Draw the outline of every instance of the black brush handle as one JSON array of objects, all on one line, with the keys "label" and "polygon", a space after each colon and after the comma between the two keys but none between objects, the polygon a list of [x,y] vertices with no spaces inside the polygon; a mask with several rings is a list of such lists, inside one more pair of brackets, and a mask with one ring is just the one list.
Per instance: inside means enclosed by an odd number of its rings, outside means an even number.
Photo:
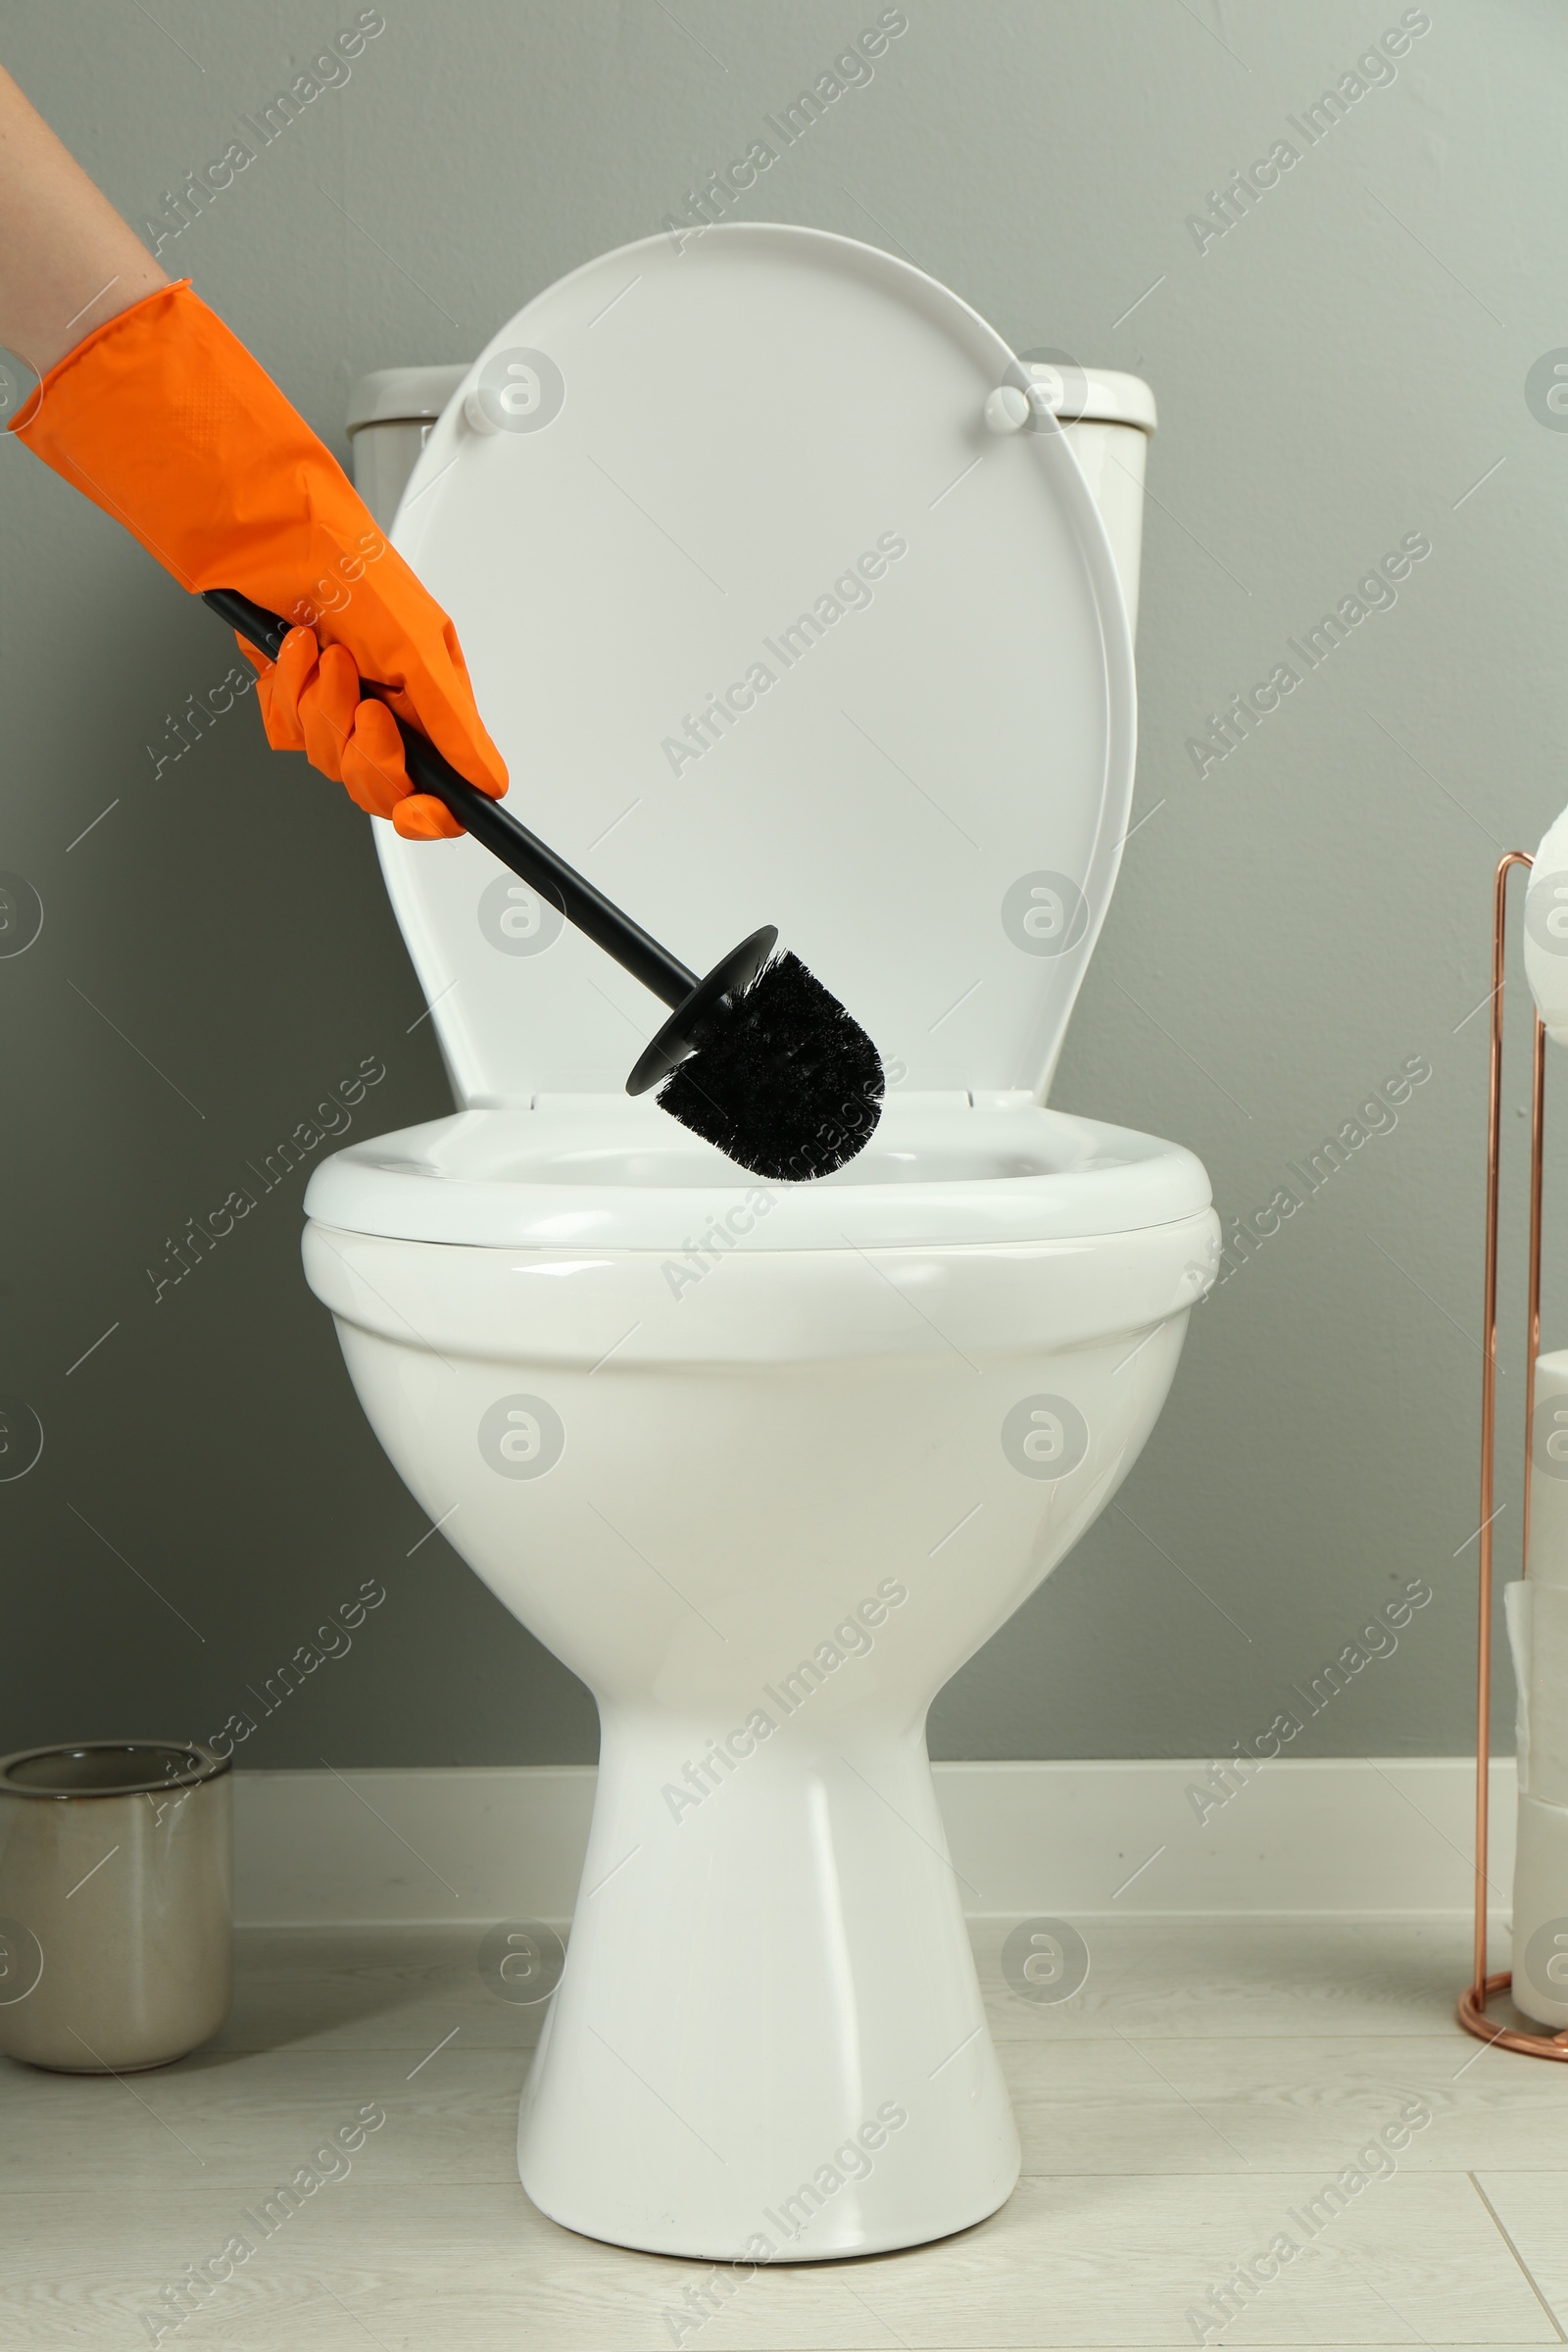
[{"label": "black brush handle", "polygon": [[[467,831],[668,1006],[679,1006],[698,985],[698,977],[500,805],[462,776],[424,735],[392,712],[403,742],[408,772],[418,790],[435,796]],[[274,662],[291,625],[234,590],[203,591],[203,601],[233,629]],[[365,698],[384,699],[374,683],[360,681]]]}]

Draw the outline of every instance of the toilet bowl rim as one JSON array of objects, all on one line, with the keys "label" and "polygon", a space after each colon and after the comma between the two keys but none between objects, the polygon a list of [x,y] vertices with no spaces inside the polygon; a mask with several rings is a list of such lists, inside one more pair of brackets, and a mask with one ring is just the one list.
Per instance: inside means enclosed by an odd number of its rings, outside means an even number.
[{"label": "toilet bowl rim", "polygon": [[[832,1252],[1099,1240],[1184,1222],[1212,1206],[1207,1174],[1193,1152],[1164,1139],[1042,1105],[1026,1096],[981,1098],[958,1095],[890,1102],[872,1152],[840,1182],[773,1186],[725,1165],[652,1105],[600,1097],[477,1106],[348,1146],[317,1167],[306,1194],[306,1215],[318,1224],[385,1240],[502,1249],[642,1250],[681,1248],[716,1218],[753,1250]],[[585,1172],[618,1163],[643,1171],[630,1182]],[[684,1182],[647,1181],[662,1159]],[[891,1174],[876,1181],[877,1152]]]},{"label": "toilet bowl rim", "polygon": [[1183,1322],[1220,1275],[1219,1227],[1212,1207],[1167,1224],[1070,1240],[796,1250],[752,1243],[698,1258],[658,1249],[453,1247],[306,1224],[301,1250],[309,1287],[347,1334],[440,1358],[447,1376],[465,1361],[592,1375],[612,1366],[612,1386],[684,1367],[748,1375],[853,1357],[865,1373],[877,1361],[999,1367],[1025,1359],[1074,1357],[1081,1349],[1115,1341],[1125,1382],[1138,1389],[1163,1360],[1140,1343],[1158,1326]]}]

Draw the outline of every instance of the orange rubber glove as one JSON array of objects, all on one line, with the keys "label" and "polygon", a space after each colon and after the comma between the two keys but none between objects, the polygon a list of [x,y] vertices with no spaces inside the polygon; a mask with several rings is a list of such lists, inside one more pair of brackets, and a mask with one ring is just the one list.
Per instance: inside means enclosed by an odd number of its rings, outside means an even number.
[{"label": "orange rubber glove", "polygon": [[[319,644],[314,629],[300,624],[288,633],[274,664],[241,637],[240,648],[258,673],[258,698],[268,739],[273,750],[304,751],[314,766],[344,786],[365,812],[391,820],[399,833],[410,839],[455,838],[465,829],[437,797],[415,792],[408,776],[402,740],[389,705],[378,698],[360,699],[360,666],[342,643]],[[414,716],[403,696],[396,698],[406,716]]]},{"label": "orange rubber glove", "polygon": [[258,664],[264,720],[273,747],[301,749],[359,803],[410,838],[449,837],[463,830],[437,799],[413,792],[396,728],[380,702],[359,700],[359,677],[386,688],[390,709],[422,731],[467,780],[497,799],[508,789],[505,764],[481,722],[454,627],[381,533],[335,460],[233,334],[183,281],[154,292],[96,330],[55,366],[10,429],[55,470],[127,529],[190,592],[228,586],[297,624],[275,664]]}]

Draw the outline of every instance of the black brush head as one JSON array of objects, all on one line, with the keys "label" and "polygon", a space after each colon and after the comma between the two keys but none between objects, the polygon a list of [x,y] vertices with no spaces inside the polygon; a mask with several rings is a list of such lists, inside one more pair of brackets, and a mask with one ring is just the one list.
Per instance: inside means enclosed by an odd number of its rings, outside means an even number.
[{"label": "black brush head", "polygon": [[862,1151],[878,1125],[885,1091],[881,1060],[870,1038],[798,957],[787,952],[770,957],[753,982],[705,1025],[697,1049],[665,1081],[657,1097],[662,1108],[738,1163],[765,1179],[807,1180],[827,1175]]}]

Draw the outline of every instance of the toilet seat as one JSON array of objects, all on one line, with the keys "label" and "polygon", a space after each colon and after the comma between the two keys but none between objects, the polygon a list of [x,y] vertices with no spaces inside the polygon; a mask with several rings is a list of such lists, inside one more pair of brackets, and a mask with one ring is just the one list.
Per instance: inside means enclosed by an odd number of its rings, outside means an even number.
[{"label": "toilet seat", "polygon": [[677,1127],[651,1101],[587,1095],[539,1098],[530,1107],[471,1110],[348,1147],[318,1166],[306,1194],[306,1213],[318,1224],[385,1239],[493,1250],[681,1250],[717,1223],[716,1246],[789,1251],[958,1247],[1093,1239],[1175,1224],[1208,1210],[1211,1191],[1200,1161],[1174,1143],[1037,1105],[1031,1098],[894,1097],[869,1149],[836,1175],[808,1184],[768,1185],[743,1175],[715,1150]]}]

